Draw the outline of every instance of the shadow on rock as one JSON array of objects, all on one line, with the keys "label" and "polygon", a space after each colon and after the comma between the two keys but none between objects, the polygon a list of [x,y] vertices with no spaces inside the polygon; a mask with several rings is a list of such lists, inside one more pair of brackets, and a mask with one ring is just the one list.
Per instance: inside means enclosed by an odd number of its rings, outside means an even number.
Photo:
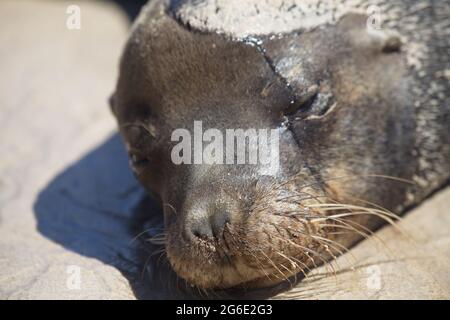
[{"label": "shadow on rock", "polygon": [[[45,189],[40,192],[34,206],[39,232],[50,239],[79,254],[96,259],[119,269],[130,282],[136,296],[143,299],[176,298],[165,289],[162,273],[171,274],[165,267],[158,268],[157,246],[147,243],[146,239],[150,238],[160,232],[163,226],[163,219],[159,206],[148,198],[129,170],[127,156],[119,136],[115,134],[99,147],[89,153],[52,180]],[[145,227],[146,232],[142,233]]]}]

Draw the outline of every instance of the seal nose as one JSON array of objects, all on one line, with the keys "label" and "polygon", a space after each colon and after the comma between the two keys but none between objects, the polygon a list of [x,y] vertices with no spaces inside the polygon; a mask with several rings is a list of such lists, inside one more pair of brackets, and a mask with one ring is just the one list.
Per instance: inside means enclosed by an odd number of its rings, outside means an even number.
[{"label": "seal nose", "polygon": [[214,239],[212,238],[218,239],[222,237],[223,230],[225,226],[230,220],[230,214],[226,211],[218,211],[210,216],[203,219],[199,219],[194,222],[191,226],[191,231],[194,236],[203,239]]}]

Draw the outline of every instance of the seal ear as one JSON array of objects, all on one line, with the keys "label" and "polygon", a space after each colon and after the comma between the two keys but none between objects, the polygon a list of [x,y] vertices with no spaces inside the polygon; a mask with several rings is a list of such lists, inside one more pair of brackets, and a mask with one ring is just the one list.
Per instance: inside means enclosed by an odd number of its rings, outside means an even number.
[{"label": "seal ear", "polygon": [[115,99],[115,95],[114,93],[109,97],[108,101],[110,109],[114,116],[117,117],[117,114],[115,102],[116,98]]}]

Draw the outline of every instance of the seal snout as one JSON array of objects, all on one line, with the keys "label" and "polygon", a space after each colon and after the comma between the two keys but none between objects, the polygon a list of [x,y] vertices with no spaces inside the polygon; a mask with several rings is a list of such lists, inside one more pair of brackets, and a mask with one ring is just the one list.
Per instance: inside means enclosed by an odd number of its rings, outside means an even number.
[{"label": "seal snout", "polygon": [[215,189],[211,184],[202,184],[188,190],[184,202],[179,204],[177,218],[168,227],[166,248],[169,261],[176,272],[189,283],[202,288],[224,289],[238,286],[247,287],[264,287],[283,280],[310,267],[312,258],[306,254],[310,252],[318,252],[317,244],[311,242],[311,237],[319,234],[319,230],[310,222],[303,218],[302,208],[308,201],[302,200],[302,205],[289,199],[302,199],[306,196],[289,184],[278,181],[261,179],[258,184],[247,183],[246,194],[240,193],[231,187]]}]

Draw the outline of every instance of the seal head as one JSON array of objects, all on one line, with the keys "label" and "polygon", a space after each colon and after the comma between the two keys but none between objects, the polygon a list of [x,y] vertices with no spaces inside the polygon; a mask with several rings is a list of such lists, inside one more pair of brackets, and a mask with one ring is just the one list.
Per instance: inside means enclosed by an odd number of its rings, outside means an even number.
[{"label": "seal head", "polygon": [[[132,169],[141,183],[160,200],[164,209],[167,256],[174,270],[188,282],[203,288],[262,287],[278,283],[333,258],[363,236],[363,228],[372,229],[391,216],[418,201],[447,179],[448,175],[426,183],[419,191],[403,180],[414,180],[419,166],[416,150],[417,130],[414,88],[421,86],[408,64],[400,37],[394,32],[373,32],[367,28],[367,15],[356,10],[343,13],[333,22],[277,34],[258,34],[254,37],[243,33],[227,33],[225,29],[193,27],[187,21],[185,4],[170,5],[156,0],[145,7],[135,25],[122,57],[118,85],[110,102],[130,156]],[[251,136],[252,130],[265,129],[277,132],[279,153],[278,166],[268,176],[262,164],[176,164],[173,160],[173,132],[178,129],[195,132],[194,124],[201,121],[203,131],[211,129],[224,133],[230,129],[240,129]],[[444,139],[445,127],[437,125],[437,140]],[[438,171],[448,168],[448,162],[435,163]],[[203,147],[213,139],[203,137]],[[374,202],[384,208],[367,206]]]}]

